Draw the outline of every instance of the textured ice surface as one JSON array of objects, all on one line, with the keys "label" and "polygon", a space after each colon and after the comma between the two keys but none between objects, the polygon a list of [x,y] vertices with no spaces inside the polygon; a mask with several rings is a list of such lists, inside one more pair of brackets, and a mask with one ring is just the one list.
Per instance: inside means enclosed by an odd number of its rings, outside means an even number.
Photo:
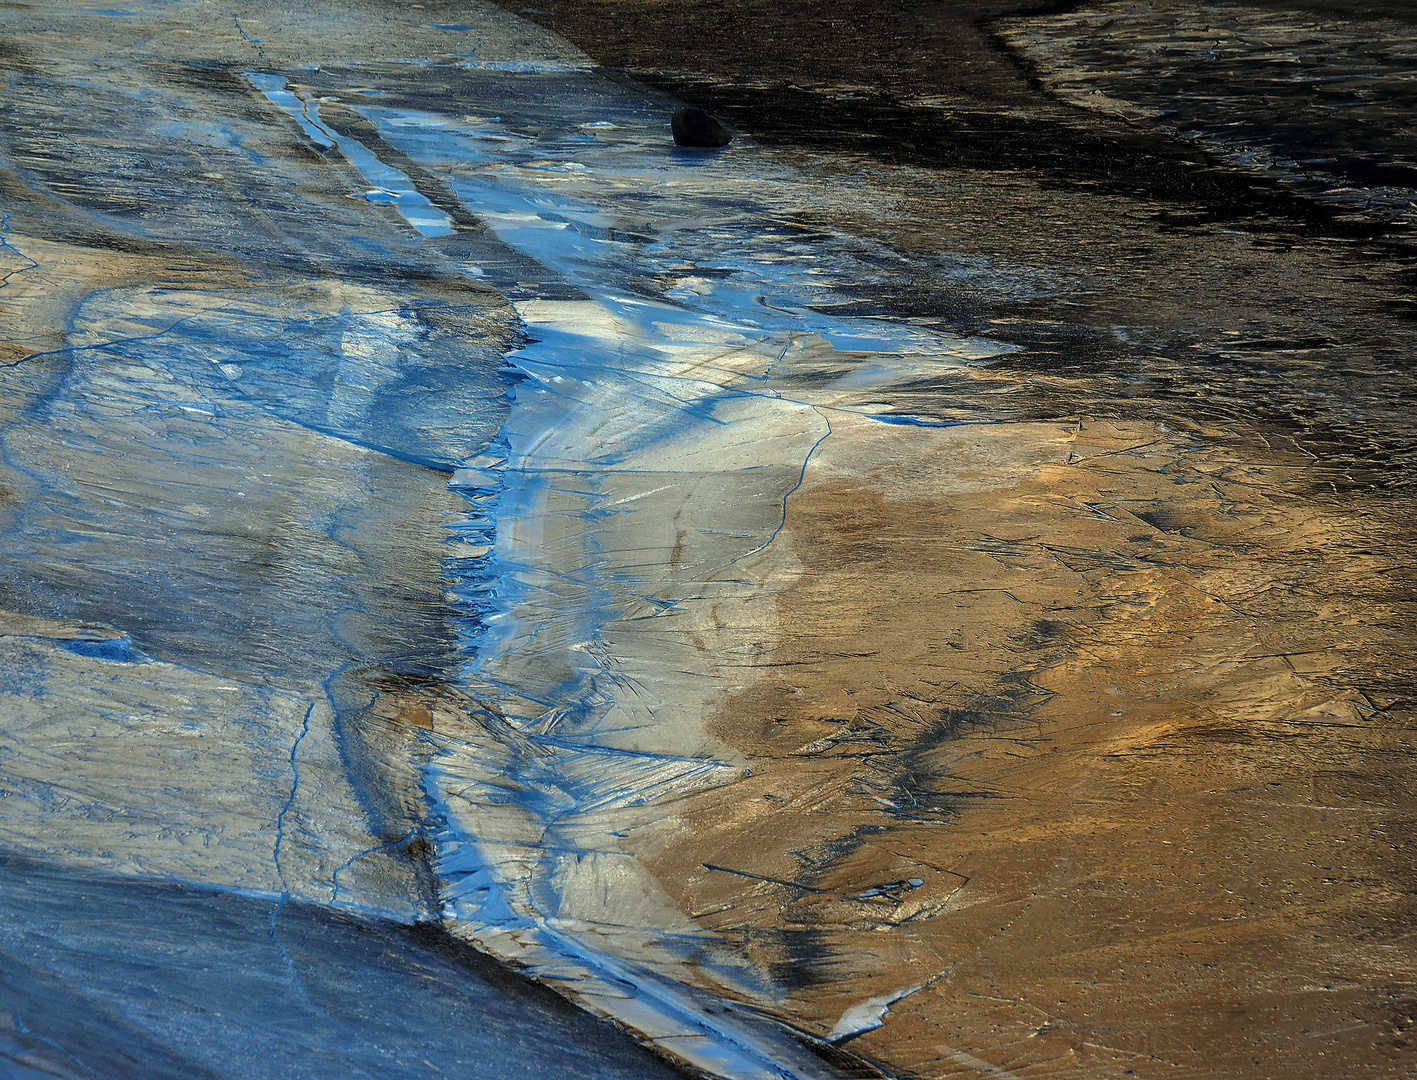
[{"label": "textured ice surface", "polygon": [[[288,120],[221,65],[249,59],[238,20],[185,10],[153,38],[170,11],[136,9],[132,20],[51,8],[20,26],[10,10],[0,31],[46,55],[39,66],[6,52],[0,146],[10,183],[0,220],[0,846],[44,863],[5,862],[0,1071],[22,1075],[262,1076],[291,1069],[310,1076],[639,1075],[664,1071],[622,1039],[597,1032],[510,983],[480,981],[389,927],[437,916],[436,889],[426,866],[417,743],[407,731],[361,730],[357,717],[383,679],[431,679],[451,669],[459,635],[444,594],[445,520],[460,511],[446,478],[497,434],[508,406],[501,358],[513,336],[511,311],[351,184],[347,173],[314,155]],[[264,48],[301,50],[296,13]],[[208,62],[189,65],[153,43],[185,41]],[[309,31],[328,45],[352,12],[340,11]],[[246,11],[245,29],[260,37],[264,13]],[[330,907],[383,921],[343,923]]]},{"label": "textured ice surface", "polygon": [[[243,11],[210,24],[196,65],[113,30],[103,14],[56,10],[27,32],[60,60],[7,73],[0,146],[24,187],[3,221],[5,364],[0,370],[0,845],[78,870],[201,884],[264,903],[272,926],[301,901],[407,921],[435,918],[699,1067],[729,1076],[817,1075],[831,1070],[754,1009],[779,998],[777,985],[681,912],[618,840],[680,794],[740,776],[745,764],[709,737],[704,720],[776,641],[774,592],[796,569],[779,537],[789,497],[835,421],[894,429],[890,389],[902,380],[958,380],[1008,347],[849,313],[847,286],[904,268],[901,258],[805,220],[818,187],[741,139],[720,155],[676,152],[667,135],[668,105],[585,69],[574,52],[543,37],[434,62],[402,48],[473,32],[421,26],[343,68],[331,51],[358,34],[345,8],[324,15]],[[441,686],[462,706],[453,722],[378,726],[369,709],[388,686]],[[441,893],[419,855],[424,832],[434,836]],[[164,8],[134,14],[178,33]],[[277,975],[297,964],[277,934]]]}]

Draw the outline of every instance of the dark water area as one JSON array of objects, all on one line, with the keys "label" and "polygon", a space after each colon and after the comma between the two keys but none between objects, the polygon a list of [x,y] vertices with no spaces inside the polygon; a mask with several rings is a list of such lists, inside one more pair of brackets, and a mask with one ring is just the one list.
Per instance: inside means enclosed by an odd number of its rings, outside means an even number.
[{"label": "dark water area", "polygon": [[1113,5],[1037,20],[1005,21],[1002,38],[1029,60],[1043,88],[1080,107],[1109,110],[1200,145],[1247,171],[1260,173],[1337,210],[1339,220],[1365,224],[1400,241],[1410,220],[1417,181],[1410,121],[1417,107],[1417,34],[1411,25],[1376,16],[1356,22],[1336,12],[1267,12],[1224,4],[1201,7],[1188,14]]},{"label": "dark water area", "polygon": [[[350,918],[448,926],[464,940],[569,991],[673,1057],[725,1075],[836,1075],[791,1029],[680,981],[686,958],[757,990],[764,979],[680,914],[619,844],[612,816],[741,770],[704,750],[691,669],[627,676],[595,638],[613,613],[665,588],[662,565],[688,581],[770,545],[824,418],[759,377],[790,352],[887,354],[923,345],[920,367],[952,367],[998,348],[814,312],[799,297],[830,303],[850,255],[817,278],[809,251],[782,258],[770,221],[800,200],[798,174],[743,144],[716,160],[677,156],[663,135],[665,99],[597,74],[571,46],[479,8],[479,56],[445,52],[469,22],[392,18],[375,3],[322,12],[191,13],[157,3],[121,14],[73,7],[11,14],[0,125],[0,256],[5,359],[0,371],[0,761],[0,846],[81,873],[203,885],[214,891],[173,921],[179,947],[201,951],[230,895],[267,914],[272,946],[306,1012],[309,1039],[292,1036],[282,989],[250,998],[248,1031],[302,1061],[343,1040],[345,1020],[322,1006],[341,986],[306,992],[281,927],[295,916],[301,941]],[[169,1026],[142,1033],[106,1021],[50,1039],[62,1049],[89,1038],[111,1076],[131,1045],[163,1070],[183,1041]],[[613,1043],[585,1048],[596,1067],[636,1076],[660,1069],[651,1055]],[[563,1038],[513,990],[506,1012],[549,1047]],[[17,1009],[16,1031],[41,1030],[55,1007],[41,994]],[[111,925],[115,950],[152,951],[142,925]],[[239,983],[244,974],[232,952],[211,956],[211,983]],[[221,1034],[201,1028],[202,1069],[223,1070]],[[454,683],[478,680],[496,714],[471,709]],[[717,584],[725,603],[763,593],[747,578]],[[31,965],[15,988],[49,986],[56,971]],[[56,904],[78,887],[61,875],[44,878]],[[154,981],[168,988],[181,973],[156,959]],[[657,625],[622,650],[657,648]],[[356,1045],[348,1069],[357,1074],[373,1049]],[[691,273],[722,256],[717,282]],[[600,927],[629,959],[604,956]],[[625,684],[623,715],[600,726]],[[866,385],[892,381],[880,364]],[[645,196],[663,183],[678,199]]]}]

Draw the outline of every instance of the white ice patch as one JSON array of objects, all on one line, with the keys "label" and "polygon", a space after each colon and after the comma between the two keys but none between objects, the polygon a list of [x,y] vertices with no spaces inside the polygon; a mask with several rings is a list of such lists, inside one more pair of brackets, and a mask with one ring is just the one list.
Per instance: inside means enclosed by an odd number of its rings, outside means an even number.
[{"label": "white ice patch", "polygon": [[915,993],[926,985],[922,983],[899,991],[874,997],[846,1009],[828,1034],[828,1041],[836,1043],[883,1026],[885,1016],[893,1004]]}]

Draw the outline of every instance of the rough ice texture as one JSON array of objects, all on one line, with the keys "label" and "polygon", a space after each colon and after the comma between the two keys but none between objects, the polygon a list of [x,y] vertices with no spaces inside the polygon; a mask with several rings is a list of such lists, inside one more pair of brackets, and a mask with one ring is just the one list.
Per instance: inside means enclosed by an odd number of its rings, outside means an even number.
[{"label": "rough ice texture", "polygon": [[[306,989],[280,927],[302,900],[397,920],[433,919],[698,1068],[734,1078],[831,1073],[769,1014],[913,1068],[1004,1072],[979,1056],[1067,1070],[1210,1057],[1182,1046],[1237,969],[1273,986],[1276,953],[1307,980],[1343,964],[1356,1010],[1375,968],[1336,931],[1289,933],[1276,916],[1233,958],[1238,901],[1274,914],[1280,876],[1332,928],[1359,906],[1396,910],[1387,884],[1326,893],[1303,854],[1346,842],[1343,824],[1295,824],[1318,809],[1384,814],[1401,804],[1403,732],[1380,674],[1400,668],[1385,573],[1399,566],[1375,502],[1323,502],[1305,460],[1274,450],[1257,427],[1059,418],[1058,394],[1089,379],[1031,368],[1014,346],[894,318],[866,293],[909,279],[1037,300],[1061,275],[892,250],[827,223],[892,221],[938,241],[905,211],[884,210],[878,181],[839,173],[831,189],[740,139],[718,155],[676,154],[666,143],[667,104],[597,74],[565,43],[474,5],[425,24],[355,5],[312,12],[3,12],[33,46],[8,77],[0,138],[16,177],[2,215],[0,614],[0,842],[67,868],[193,882],[260,899],[271,930],[261,958],[282,986],[255,1022],[276,1025]],[[1199,1000],[1115,991],[1106,1046],[1095,1021],[1053,1025],[1033,1004],[1041,980],[1062,1009],[1113,977],[1134,986],[1159,958]],[[1196,857],[1137,897],[1130,886],[1177,844]],[[1265,869],[1244,891],[1210,869],[1239,854]],[[340,953],[342,923],[301,908],[326,937],[310,967]],[[1179,924],[1227,967],[1166,950]],[[311,1008],[312,1059],[342,1027]],[[906,176],[907,205],[956,181]],[[1265,374],[1301,401],[1330,383]],[[1341,1010],[1303,999],[1316,1031]],[[422,959],[389,992],[421,985]],[[1254,842],[1282,819],[1286,844]]]}]

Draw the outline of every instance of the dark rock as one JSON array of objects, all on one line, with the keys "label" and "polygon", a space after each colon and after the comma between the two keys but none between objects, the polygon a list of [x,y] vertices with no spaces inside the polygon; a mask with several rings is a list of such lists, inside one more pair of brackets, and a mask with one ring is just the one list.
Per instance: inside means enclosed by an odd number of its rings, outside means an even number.
[{"label": "dark rock", "polygon": [[731,142],[733,136],[726,126],[710,113],[694,106],[682,106],[674,111],[671,118],[671,126],[675,143],[680,146],[699,147],[721,147]]}]

